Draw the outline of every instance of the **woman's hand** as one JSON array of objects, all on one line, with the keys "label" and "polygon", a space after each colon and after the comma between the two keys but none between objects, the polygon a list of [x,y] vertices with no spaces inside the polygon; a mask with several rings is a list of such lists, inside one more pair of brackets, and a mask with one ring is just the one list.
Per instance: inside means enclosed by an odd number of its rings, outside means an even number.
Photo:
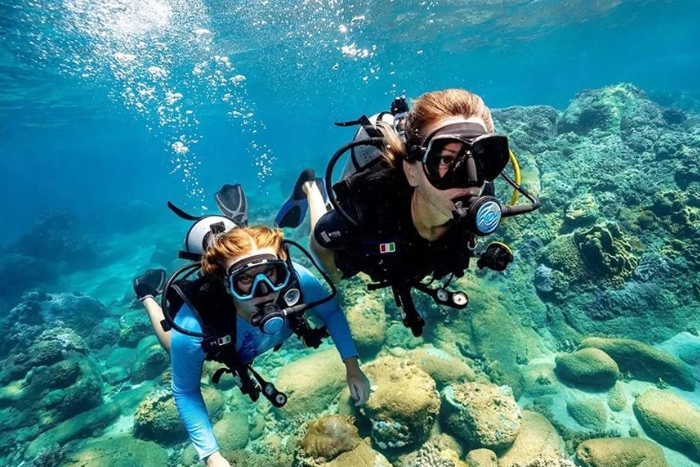
[{"label": "woman's hand", "polygon": [[221,455],[219,451],[217,451],[209,456],[206,460],[206,467],[231,467],[230,463]]},{"label": "woman's hand", "polygon": [[352,397],[355,401],[355,407],[365,403],[368,399],[370,394],[370,383],[364,372],[360,369],[358,361],[356,357],[350,357],[345,360],[346,370],[346,380]]}]

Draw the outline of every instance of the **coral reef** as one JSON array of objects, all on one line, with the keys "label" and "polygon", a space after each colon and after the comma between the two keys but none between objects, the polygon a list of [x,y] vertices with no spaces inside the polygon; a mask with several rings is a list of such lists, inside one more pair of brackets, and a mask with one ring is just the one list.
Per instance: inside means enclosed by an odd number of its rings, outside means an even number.
[{"label": "coral reef", "polygon": [[352,451],[362,442],[357,429],[353,424],[352,418],[338,415],[328,415],[316,420],[308,422],[307,432],[299,443],[299,449],[297,453],[297,461],[300,466],[312,466],[333,460],[342,453]]},{"label": "coral reef", "polygon": [[446,387],[443,391],[443,408],[441,419],[446,427],[456,437],[472,447],[485,447],[498,452],[510,446],[515,440],[521,427],[522,414],[513,397],[512,391],[508,387],[479,383],[465,383]]},{"label": "coral reef", "polygon": [[371,424],[371,436],[373,443],[382,450],[405,450],[422,443],[426,441],[439,413],[440,403],[434,380],[425,372],[404,360],[392,357],[381,357],[365,366],[364,371],[377,387],[365,405],[360,407],[360,417]]},{"label": "coral reef", "polygon": [[275,381],[276,388],[288,395],[288,403],[278,411],[279,418],[288,418],[293,419],[310,414],[318,414],[324,412],[345,386],[345,368],[335,348],[329,348],[295,360],[284,366],[280,371]]},{"label": "coral reef", "polygon": [[586,230],[578,230],[574,232],[573,240],[579,251],[584,262],[593,273],[610,279],[613,286],[619,286],[634,272],[638,261],[635,255],[631,242],[624,234],[617,223],[611,222],[607,222],[593,226]]},{"label": "coral reef", "polygon": [[438,448],[433,443],[426,443],[418,452],[416,457],[410,467],[458,467],[454,461],[448,458],[442,457]]},{"label": "coral reef", "polygon": [[[182,425],[169,388],[161,388],[152,392],[138,406],[134,415],[134,436],[146,440],[150,440],[166,446],[186,440],[187,435]],[[218,390],[206,385],[202,385],[202,392],[209,416],[213,422],[220,418],[224,402],[223,397]]]}]

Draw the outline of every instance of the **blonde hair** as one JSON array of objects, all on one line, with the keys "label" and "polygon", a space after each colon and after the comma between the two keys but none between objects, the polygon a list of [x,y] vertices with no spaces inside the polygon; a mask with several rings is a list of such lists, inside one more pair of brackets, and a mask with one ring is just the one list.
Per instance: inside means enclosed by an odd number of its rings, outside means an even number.
[{"label": "blonde hair", "polygon": [[466,118],[479,117],[486,123],[486,132],[494,132],[494,125],[490,110],[485,104],[482,98],[478,95],[462,89],[448,89],[444,90],[428,92],[413,100],[411,109],[406,117],[405,126],[406,143],[404,143],[395,130],[387,125],[379,125],[385,140],[384,159],[395,167],[408,156],[408,147],[421,145],[427,136],[425,129],[436,121],[444,118],[455,117],[462,117]]},{"label": "blonde hair", "polygon": [[280,259],[286,260],[287,256],[282,246],[283,234],[281,230],[259,225],[255,226],[233,228],[217,237],[213,243],[206,251],[201,261],[201,268],[204,273],[222,278],[226,275],[225,264],[231,258],[248,254],[255,249],[272,248]]}]

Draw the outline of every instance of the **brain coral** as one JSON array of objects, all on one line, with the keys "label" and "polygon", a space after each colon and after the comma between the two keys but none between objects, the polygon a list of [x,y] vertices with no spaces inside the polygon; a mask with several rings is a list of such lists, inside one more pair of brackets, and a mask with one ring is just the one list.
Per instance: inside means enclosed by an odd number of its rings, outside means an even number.
[{"label": "brain coral", "polygon": [[573,239],[585,264],[594,272],[623,280],[630,276],[636,268],[638,261],[634,253],[635,249],[632,245],[630,240],[622,231],[616,222],[604,222],[587,229],[574,231]]},{"label": "brain coral", "polygon": [[352,451],[360,444],[361,440],[352,418],[339,415],[328,415],[308,423],[308,431],[299,444],[300,451],[296,454],[299,462],[304,465],[314,465],[314,461],[318,463],[330,461],[344,452]]}]

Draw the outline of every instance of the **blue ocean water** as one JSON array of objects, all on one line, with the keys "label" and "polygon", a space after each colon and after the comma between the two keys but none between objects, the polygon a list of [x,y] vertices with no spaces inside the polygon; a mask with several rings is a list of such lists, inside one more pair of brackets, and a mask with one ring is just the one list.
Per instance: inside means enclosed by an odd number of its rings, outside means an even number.
[{"label": "blue ocean water", "polygon": [[[181,2],[173,1],[88,3],[79,1],[2,2],[1,8],[0,129],[2,218],[7,220],[0,236],[7,242],[26,232],[37,214],[51,207],[69,208],[89,219],[107,216],[112,205],[135,199],[161,204],[168,198],[197,210],[222,183],[234,182],[280,199],[280,176],[307,164],[320,170],[331,153],[352,135],[331,124],[384,109],[395,95],[415,96],[432,89],[460,86],[481,94],[491,107],[546,104],[561,108],[581,90],[621,82],[630,82],[648,91],[674,91],[697,96],[700,91],[698,4],[694,1],[651,0],[450,2],[446,1],[379,2]],[[179,155],[172,145],[181,143],[187,152]]]},{"label": "blue ocean water", "polygon": [[[270,223],[301,168],[310,166],[322,173],[332,152],[351,139],[353,131],[332,124],[385,110],[395,96],[414,97],[437,88],[462,87],[481,95],[491,109],[548,104],[562,111],[579,92],[628,82],[668,106],[698,113],[700,98],[700,3],[696,0],[265,0],[259,1],[115,0],[0,0],[0,220],[0,249],[5,260],[0,269],[0,319],[16,308],[23,293],[38,287],[51,293],[79,291],[97,299],[117,318],[130,311],[130,278],[147,264],[173,265],[166,252],[176,253],[187,226],[166,209],[168,199],[195,215],[216,211],[213,195],[224,183],[240,183],[246,188],[254,219]],[[681,304],[699,303],[700,287],[693,275]],[[60,233],[46,241],[41,232],[53,228]],[[61,223],[69,225],[70,238],[63,237]],[[10,398],[0,394],[0,410]],[[698,404],[697,388],[688,399]]]}]

